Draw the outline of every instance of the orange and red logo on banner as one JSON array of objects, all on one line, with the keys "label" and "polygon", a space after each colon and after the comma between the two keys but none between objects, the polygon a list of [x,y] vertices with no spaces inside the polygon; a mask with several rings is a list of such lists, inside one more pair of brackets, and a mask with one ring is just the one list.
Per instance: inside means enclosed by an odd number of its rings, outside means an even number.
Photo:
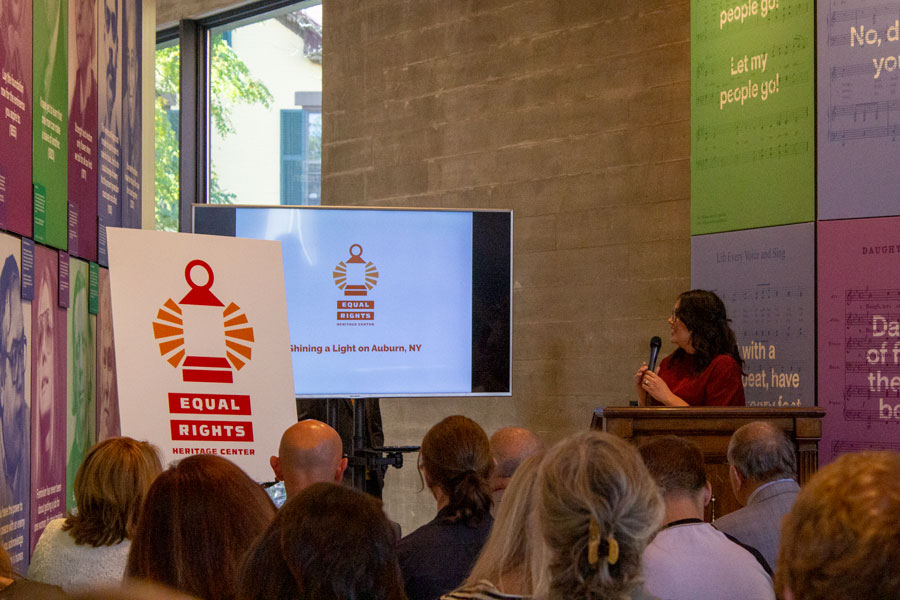
[{"label": "orange and red logo on banner", "polygon": [[[235,371],[239,371],[252,359],[253,329],[246,316],[233,301],[226,307],[211,291],[214,280],[213,269],[204,260],[193,260],[185,267],[185,278],[191,290],[177,303],[170,297],[160,308],[153,323],[153,334],[158,343],[160,355],[174,368],[180,368],[182,381],[216,384],[233,384]],[[213,311],[221,310],[222,326],[225,340],[222,355],[212,356],[188,355],[185,346],[185,328],[191,325],[185,322],[183,306],[209,307]],[[210,393],[169,393],[169,414],[204,415],[251,415],[250,396],[214,391]],[[179,419],[171,421],[172,440],[189,441],[210,440],[227,441],[253,441],[252,425],[251,421],[228,421]],[[200,286],[192,278],[192,270],[198,267],[204,269],[208,276],[206,283]]]}]

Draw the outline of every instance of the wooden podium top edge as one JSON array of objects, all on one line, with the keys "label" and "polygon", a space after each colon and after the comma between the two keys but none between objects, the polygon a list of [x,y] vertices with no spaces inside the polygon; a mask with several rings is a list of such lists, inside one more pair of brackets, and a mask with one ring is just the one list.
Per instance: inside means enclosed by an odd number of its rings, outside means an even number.
[{"label": "wooden podium top edge", "polygon": [[608,417],[649,419],[658,418],[662,419],[675,417],[680,418],[686,417],[697,418],[726,418],[745,417],[761,419],[770,418],[823,418],[826,410],[822,407],[664,407],[603,407],[594,409],[594,418]]}]

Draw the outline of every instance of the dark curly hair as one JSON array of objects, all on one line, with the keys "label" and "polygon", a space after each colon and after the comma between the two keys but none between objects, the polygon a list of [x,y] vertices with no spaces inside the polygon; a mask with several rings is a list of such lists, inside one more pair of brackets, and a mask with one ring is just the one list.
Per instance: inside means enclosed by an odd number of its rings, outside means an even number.
[{"label": "dark curly hair", "polygon": [[[696,374],[702,372],[716,356],[723,354],[733,357],[743,373],[744,362],[740,355],[734,332],[731,328],[724,303],[716,294],[710,291],[696,289],[681,293],[678,298],[678,306],[674,313],[674,317],[680,319],[690,333],[690,341],[695,351],[693,355],[693,368]],[[679,347],[672,355],[673,362],[687,359],[687,353]]]},{"label": "dark curly hair", "polygon": [[254,545],[243,567],[236,596],[237,600],[406,600],[396,552],[395,535],[379,500],[361,492],[331,483],[315,483],[287,501],[266,532]]}]

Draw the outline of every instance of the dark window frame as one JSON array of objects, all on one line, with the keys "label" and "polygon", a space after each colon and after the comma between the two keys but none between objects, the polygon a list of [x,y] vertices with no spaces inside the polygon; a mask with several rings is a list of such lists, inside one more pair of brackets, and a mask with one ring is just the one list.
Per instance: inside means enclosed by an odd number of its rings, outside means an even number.
[{"label": "dark window frame", "polygon": [[[181,50],[180,96],[179,167],[179,232],[192,232],[192,204],[197,203],[208,203],[209,179],[209,95],[210,35],[218,30],[236,27],[292,10],[299,4],[308,4],[294,0],[260,0],[196,20],[182,20],[177,26],[158,31],[156,38],[157,45],[179,40]],[[310,0],[309,5],[319,4]]]}]

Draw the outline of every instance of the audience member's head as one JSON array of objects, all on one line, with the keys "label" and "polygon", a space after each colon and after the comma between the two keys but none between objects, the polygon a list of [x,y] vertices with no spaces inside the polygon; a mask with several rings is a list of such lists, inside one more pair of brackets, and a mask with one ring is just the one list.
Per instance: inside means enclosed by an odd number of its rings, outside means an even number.
[{"label": "audience member's head", "polygon": [[509,594],[530,595],[533,590],[533,579],[531,573],[531,560],[534,544],[529,519],[533,509],[533,491],[537,473],[543,454],[539,452],[525,459],[517,468],[506,489],[505,500],[500,506],[490,534],[465,584],[471,587],[481,581],[489,581],[502,591]]},{"label": "audience member's head", "polygon": [[162,470],[158,449],[148,442],[135,440],[128,437],[114,437],[99,442],[89,449],[75,476],[73,487],[77,510],[68,515],[62,527],[73,537],[76,544],[96,547],[114,545],[133,536],[144,500],[153,482]]},{"label": "audience member's head", "polygon": [[660,488],[665,502],[667,523],[687,518],[703,518],[705,506],[709,503],[711,496],[711,486],[708,482],[702,452],[696,444],[686,439],[675,436],[659,436],[648,439],[639,445],[640,454],[649,472]]},{"label": "audience member's head", "polygon": [[592,431],[577,434],[564,440],[549,450],[540,466],[535,491],[536,514],[543,543],[543,549],[534,555],[535,597],[551,600],[570,598],[626,598],[640,583],[642,553],[662,522],[663,504],[658,489],[634,447],[620,438],[606,433]]},{"label": "audience member's head", "polygon": [[284,482],[286,496],[288,500],[313,483],[322,482],[341,483],[348,460],[342,457],[342,442],[338,433],[328,425],[322,422],[310,419],[298,422],[287,429],[281,439],[278,456],[273,456],[269,459],[276,478]]},{"label": "audience member's head", "polygon": [[218,456],[199,454],[183,459],[159,475],[148,492],[133,539],[126,570],[127,577],[144,579],[163,584],[207,600],[229,599],[234,597],[238,573],[244,553],[275,517],[276,509],[266,492],[236,465]]},{"label": "audience member's head", "polygon": [[735,496],[742,504],[746,504],[749,497],[758,487],[768,482],[796,477],[796,458],[793,444],[782,430],[767,422],[757,421],[740,427],[733,435],[729,443],[727,454],[731,483]]},{"label": "audience member's head", "polygon": [[827,600],[900,598],[900,576],[896,569],[900,546],[900,455],[892,452],[865,452],[842,456],[816,474],[802,489],[791,511],[784,519],[775,585],[777,591],[787,599],[804,600]]},{"label": "audience member's head", "polygon": [[432,427],[426,434],[421,445],[419,460],[426,484],[438,500],[438,506],[444,513],[444,520],[450,522],[459,521],[477,523],[489,514],[492,502],[489,479],[493,466],[493,460],[487,435],[479,425],[467,417],[457,415],[448,417]]},{"label": "audience member's head", "polygon": [[490,445],[495,463],[495,467],[491,477],[491,484],[495,511],[499,505],[514,473],[522,461],[534,454],[543,450],[543,443],[537,435],[528,429],[520,427],[504,427],[495,432],[490,439]]},{"label": "audience member's head", "polygon": [[237,596],[238,600],[292,600],[299,597],[308,600],[356,599],[385,600],[405,600],[396,552],[394,532],[377,499],[355,490],[329,483],[318,483],[310,486],[285,503],[275,520],[253,548],[242,572]]}]

